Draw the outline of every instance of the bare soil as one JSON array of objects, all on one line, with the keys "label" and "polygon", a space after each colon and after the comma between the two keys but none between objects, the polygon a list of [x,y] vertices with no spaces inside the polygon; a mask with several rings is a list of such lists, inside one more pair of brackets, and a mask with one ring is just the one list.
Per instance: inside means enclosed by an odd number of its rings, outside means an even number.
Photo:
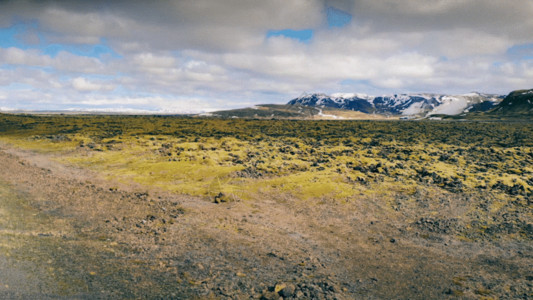
[{"label": "bare soil", "polygon": [[0,298],[5,299],[90,299],[100,298],[231,299],[294,299],[439,299],[454,298],[477,299],[487,298],[524,299],[533,298],[533,244],[531,239],[513,239],[497,238],[471,241],[460,239],[428,220],[415,224],[381,204],[379,199],[362,199],[353,203],[339,203],[331,201],[303,201],[268,195],[252,201],[221,203],[166,192],[133,184],[127,185],[104,180],[96,173],[59,164],[50,157],[1,145],[0,154]]}]

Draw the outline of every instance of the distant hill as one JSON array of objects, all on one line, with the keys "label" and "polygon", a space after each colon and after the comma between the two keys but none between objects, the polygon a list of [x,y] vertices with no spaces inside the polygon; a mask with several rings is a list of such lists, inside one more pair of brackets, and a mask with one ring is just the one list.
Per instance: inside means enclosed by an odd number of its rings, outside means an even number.
[{"label": "distant hill", "polygon": [[490,114],[503,115],[533,115],[533,88],[528,90],[520,90],[514,91],[505,97],[503,101],[496,106],[493,110],[489,112]]},{"label": "distant hill", "polygon": [[297,104],[289,105],[263,104],[265,105],[257,105],[253,107],[213,112],[197,115],[207,117],[238,118],[273,119],[306,119],[310,120],[331,119],[359,119],[363,120],[380,119],[391,119],[386,116],[375,114],[367,114],[362,112],[325,107],[315,107]]}]

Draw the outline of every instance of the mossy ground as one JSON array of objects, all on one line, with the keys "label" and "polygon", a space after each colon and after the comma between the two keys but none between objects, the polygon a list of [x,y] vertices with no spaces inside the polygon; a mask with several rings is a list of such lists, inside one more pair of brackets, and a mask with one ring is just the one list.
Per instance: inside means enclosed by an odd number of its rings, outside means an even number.
[{"label": "mossy ground", "polygon": [[[173,192],[203,197],[212,200],[217,196],[226,201],[248,201],[263,195],[278,195],[304,200],[332,200],[346,202],[362,197],[377,197],[398,210],[397,199],[421,190],[437,195],[467,194],[474,199],[490,199],[489,210],[492,215],[502,215],[519,207],[530,208],[533,191],[533,123],[521,123],[360,121],[235,120],[144,116],[31,116],[1,115],[1,139],[16,146],[42,152],[62,154],[56,159],[64,162],[97,170],[109,178],[125,182],[132,181],[145,185],[159,187]],[[487,216],[477,227],[493,225],[493,220]],[[472,203],[469,214],[478,213],[479,209]],[[526,210],[524,217],[531,218],[532,210]],[[521,228],[528,225],[523,219]],[[531,234],[521,229],[522,234]]]}]

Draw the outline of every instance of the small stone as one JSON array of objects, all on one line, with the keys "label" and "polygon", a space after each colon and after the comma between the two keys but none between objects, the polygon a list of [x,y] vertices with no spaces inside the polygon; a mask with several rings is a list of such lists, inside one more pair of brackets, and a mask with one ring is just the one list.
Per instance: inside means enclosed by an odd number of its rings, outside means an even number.
[{"label": "small stone", "polygon": [[336,291],[337,293],[338,289],[335,285],[331,284],[328,286],[328,290],[335,293]]},{"label": "small stone", "polygon": [[391,238],[390,241],[391,243],[395,243],[397,241],[393,238]]},{"label": "small stone", "polygon": [[241,277],[246,277],[246,274],[245,274],[241,272],[237,272],[236,275],[236,276]]},{"label": "small stone", "polygon": [[295,292],[295,286],[292,284],[287,284],[285,287],[278,292],[280,296],[284,297],[285,298],[293,297],[293,296]]},{"label": "small stone", "polygon": [[286,287],[286,285],[284,284],[276,284],[274,290],[274,292],[278,293]]},{"label": "small stone", "polygon": [[231,200],[229,196],[221,192],[219,194],[215,196],[213,202],[217,204],[219,203],[230,202]]}]

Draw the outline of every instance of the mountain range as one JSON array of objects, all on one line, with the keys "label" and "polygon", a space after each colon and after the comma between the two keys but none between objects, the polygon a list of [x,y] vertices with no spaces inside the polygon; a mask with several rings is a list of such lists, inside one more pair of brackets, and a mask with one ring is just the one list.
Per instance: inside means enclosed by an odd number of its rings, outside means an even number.
[{"label": "mountain range", "polygon": [[287,105],[299,105],[315,107],[341,109],[357,111],[369,114],[394,115],[398,115],[414,117],[427,117],[433,115],[457,115],[469,112],[484,112],[493,109],[501,103],[505,96],[492,94],[472,93],[457,95],[429,94],[400,94],[381,96],[371,96],[363,94],[343,94],[339,93],[330,95],[314,93],[316,94],[305,94],[289,101]]},{"label": "mountain range", "polygon": [[355,94],[337,93],[329,95],[319,93],[305,94],[291,100],[286,104],[266,104],[245,108],[205,113],[197,116],[210,116],[226,118],[299,119],[404,119],[421,119],[425,118],[448,119],[470,119],[474,120],[493,119],[510,119],[533,120],[533,89],[512,91],[509,95],[485,94],[476,92],[458,95],[431,94],[427,93],[405,94],[397,94],[385,96],[371,96],[364,94]]}]

